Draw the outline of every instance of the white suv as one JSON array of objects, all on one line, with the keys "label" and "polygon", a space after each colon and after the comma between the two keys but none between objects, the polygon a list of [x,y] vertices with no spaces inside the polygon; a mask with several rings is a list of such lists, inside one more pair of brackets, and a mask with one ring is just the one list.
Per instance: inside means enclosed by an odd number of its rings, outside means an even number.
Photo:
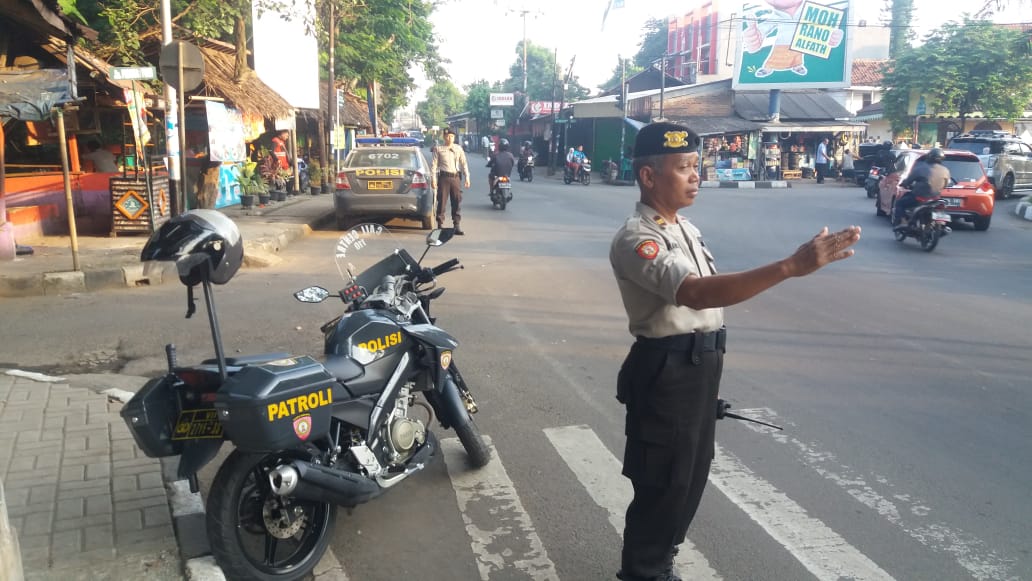
[{"label": "white suv", "polygon": [[994,186],[997,199],[1006,199],[1017,189],[1032,189],[1032,146],[1014,135],[1003,131],[973,131],[953,138],[947,144],[948,149],[971,151],[977,155],[985,167],[989,180]]}]

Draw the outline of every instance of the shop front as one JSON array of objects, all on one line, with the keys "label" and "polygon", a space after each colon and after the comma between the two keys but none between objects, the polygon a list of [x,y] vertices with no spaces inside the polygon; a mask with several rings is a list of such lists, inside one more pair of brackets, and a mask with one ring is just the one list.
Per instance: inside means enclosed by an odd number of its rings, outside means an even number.
[{"label": "shop front", "polygon": [[862,123],[837,122],[833,123],[809,122],[770,124],[763,127],[760,133],[762,141],[761,146],[762,154],[758,160],[760,172],[766,179],[791,180],[815,178],[817,147],[824,139],[828,140],[829,169],[833,176],[838,171],[844,153],[847,149],[855,154],[866,126]]}]

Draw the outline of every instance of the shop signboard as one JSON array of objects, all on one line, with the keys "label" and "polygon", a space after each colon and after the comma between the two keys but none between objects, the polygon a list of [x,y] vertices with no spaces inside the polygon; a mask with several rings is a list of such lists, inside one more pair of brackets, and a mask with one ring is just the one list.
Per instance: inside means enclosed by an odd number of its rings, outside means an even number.
[{"label": "shop signboard", "polygon": [[849,49],[850,31],[847,23],[852,14],[851,0],[747,0],[743,6],[743,17],[737,25],[738,39],[732,88],[739,90],[830,88],[845,88],[851,85],[852,56]]},{"label": "shop signboard", "polygon": [[724,169],[716,169],[716,176],[719,181],[748,181],[752,179],[750,168],[726,168]]},{"label": "shop signboard", "polygon": [[503,107],[507,106],[509,107],[514,106],[515,101],[514,97],[514,93],[489,93],[489,106],[494,107],[498,106]]}]

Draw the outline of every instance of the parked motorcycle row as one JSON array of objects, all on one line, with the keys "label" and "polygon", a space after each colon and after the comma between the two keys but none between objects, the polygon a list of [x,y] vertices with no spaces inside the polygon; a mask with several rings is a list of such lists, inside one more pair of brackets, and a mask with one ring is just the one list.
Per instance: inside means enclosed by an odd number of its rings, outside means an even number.
[{"label": "parked motorcycle row", "polygon": [[121,412],[138,446],[150,457],[179,456],[178,478],[188,479],[194,492],[198,489],[197,472],[214,458],[225,440],[236,447],[216,473],[207,501],[207,531],[214,557],[228,579],[297,580],[311,573],[328,547],[338,506],[353,507],[378,497],[427,466],[440,447],[430,425],[454,430],[474,469],[486,466],[491,453],[472,418],[479,408],[453,357],[458,341],[436,323],[429,306],[446,291],[437,284],[440,276],[463,267],[455,257],[431,268],[420,265],[430,248],[444,245],[454,234],[454,229],[433,229],[426,238],[427,247],[419,261],[398,245],[382,225],[362,224],[341,236],[336,246],[335,262],[345,282],[336,293],[314,285],[294,293],[297,301],[316,304],[335,297],[343,303],[339,313],[320,328],[325,346],[321,362],[312,356],[277,353],[225,356],[214,301],[214,285],[227,284],[242,263],[243,249],[239,231],[230,218],[215,210],[194,210],[168,220],[147,242],[140,257],[146,261],[175,261],[181,281],[187,286],[187,317],[194,313],[194,287],[201,285],[216,357],[190,366],[179,366],[174,345],[166,345],[167,373],[146,383]]}]

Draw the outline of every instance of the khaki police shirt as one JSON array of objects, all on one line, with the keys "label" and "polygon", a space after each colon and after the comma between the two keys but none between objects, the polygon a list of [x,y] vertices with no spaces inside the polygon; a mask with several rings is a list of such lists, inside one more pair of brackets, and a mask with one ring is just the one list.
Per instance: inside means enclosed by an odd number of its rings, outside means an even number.
[{"label": "khaki police shirt", "polygon": [[454,143],[450,146],[440,145],[434,148],[432,156],[431,169],[432,180],[436,180],[438,172],[444,172],[456,174],[465,172],[468,176],[468,167],[464,151],[460,145]]},{"label": "khaki police shirt", "polygon": [[629,330],[632,335],[656,338],[699,331],[706,332],[718,330],[724,325],[723,308],[697,310],[677,304],[676,295],[681,284],[688,276],[708,276],[716,274],[713,257],[703,243],[699,230],[686,219],[678,215],[678,224],[669,224],[654,210],[640,201],[634,213],[616,233],[611,246],[610,261],[629,320]]}]

